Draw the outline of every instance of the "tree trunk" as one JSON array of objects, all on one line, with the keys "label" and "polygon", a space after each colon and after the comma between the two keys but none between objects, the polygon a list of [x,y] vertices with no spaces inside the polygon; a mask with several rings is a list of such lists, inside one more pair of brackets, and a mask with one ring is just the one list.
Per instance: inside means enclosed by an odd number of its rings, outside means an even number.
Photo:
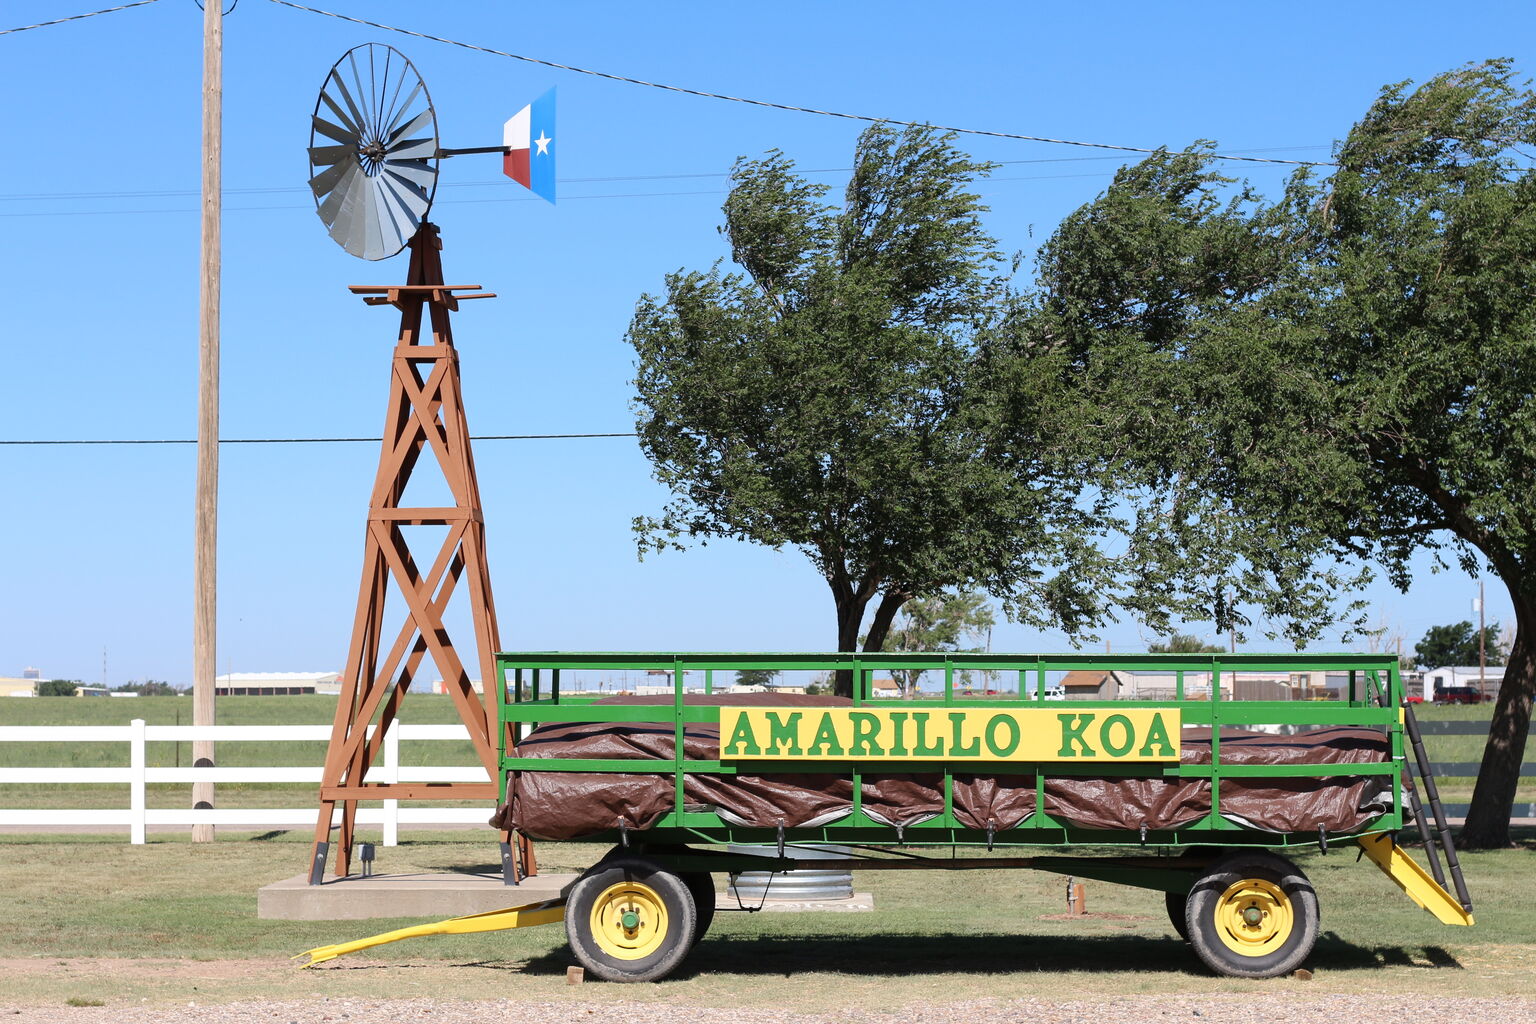
[{"label": "tree trunk", "polygon": [[1468,814],[1457,842],[1466,849],[1487,849],[1507,847],[1511,844],[1510,823],[1530,723],[1533,697],[1536,693],[1536,638],[1531,633],[1536,627],[1536,606],[1517,593],[1511,586],[1516,622],[1516,632],[1494,708],[1487,742]]},{"label": "tree trunk", "polygon": [[867,634],[863,648],[864,652],[879,652],[883,649],[895,616],[901,607],[910,599],[910,595],[893,590],[887,590],[878,606]]},{"label": "tree trunk", "polygon": [[[837,650],[842,651],[857,651],[859,647],[859,629],[863,624],[863,616],[871,598],[876,596],[876,586],[864,579],[857,588],[846,588],[840,592],[835,582],[833,588],[833,598],[837,603]],[[833,680],[833,692],[841,697],[852,697],[854,693],[854,675],[851,668],[839,668]],[[885,629],[891,628],[891,623],[886,619]],[[882,633],[882,643],[886,636]]]},{"label": "tree trunk", "polygon": [[[873,591],[851,591],[839,595],[834,587],[838,627],[838,652],[854,652],[859,649],[858,642],[864,613]],[[851,698],[853,693],[853,672],[847,668],[835,672],[833,691],[835,695]]]}]

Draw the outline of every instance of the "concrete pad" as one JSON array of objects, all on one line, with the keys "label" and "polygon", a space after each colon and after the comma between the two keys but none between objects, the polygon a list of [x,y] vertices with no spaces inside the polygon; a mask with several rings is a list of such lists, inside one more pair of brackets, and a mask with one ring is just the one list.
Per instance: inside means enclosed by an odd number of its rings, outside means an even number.
[{"label": "concrete pad", "polygon": [[500,874],[376,874],[365,878],[357,875],[340,878],[328,875],[322,885],[309,886],[307,874],[300,874],[258,889],[258,917],[264,919],[309,920],[354,920],[387,917],[419,917],[450,918],[544,901],[557,897],[562,889],[577,877],[573,872],[534,875],[516,886],[505,885]]}]

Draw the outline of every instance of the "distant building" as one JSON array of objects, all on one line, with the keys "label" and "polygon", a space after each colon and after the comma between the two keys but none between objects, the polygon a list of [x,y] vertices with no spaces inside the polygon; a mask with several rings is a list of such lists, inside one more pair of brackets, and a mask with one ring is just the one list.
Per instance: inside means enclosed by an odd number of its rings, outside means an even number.
[{"label": "distant building", "polygon": [[41,675],[40,670],[34,667],[28,667],[23,670],[22,679],[41,680]]},{"label": "distant building", "polygon": [[[433,681],[431,685],[430,692],[434,694],[445,695],[450,692],[446,681],[440,678]],[[548,697],[551,683],[549,675],[545,673],[541,681],[541,696]],[[483,694],[483,687],[480,679],[474,678],[469,680],[473,693]],[[525,696],[531,695],[531,679],[524,677]],[[508,685],[510,691],[512,682],[509,678]]]},{"label": "distant building", "polygon": [[893,678],[874,678],[871,683],[871,697],[886,699],[901,697],[901,690]]},{"label": "distant building", "polygon": [[1440,691],[1448,687],[1479,687],[1480,677],[1485,680],[1487,691],[1490,695],[1496,692],[1502,682],[1506,667],[1489,665],[1485,670],[1475,666],[1445,666],[1425,672],[1423,676],[1422,695],[1425,700],[1432,702]]},{"label": "distant building", "polygon": [[1068,700],[1087,700],[1114,699],[1120,696],[1123,684],[1119,673],[1112,671],[1086,670],[1074,670],[1066,673],[1060,683]]},{"label": "distant building", "polygon": [[215,677],[215,696],[275,696],[325,694],[335,695],[340,693],[339,672],[267,672],[263,673],[230,673]]},{"label": "distant building", "polygon": [[10,677],[8,678],[0,678],[0,697],[8,696],[29,697],[36,696],[36,687],[38,680],[34,677],[28,677],[18,678]]}]

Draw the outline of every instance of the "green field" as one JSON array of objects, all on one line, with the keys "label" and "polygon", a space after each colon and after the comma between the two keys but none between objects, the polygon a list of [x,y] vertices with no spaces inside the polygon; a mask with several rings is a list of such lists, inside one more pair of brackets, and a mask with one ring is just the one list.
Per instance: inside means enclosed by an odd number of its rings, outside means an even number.
[{"label": "green field", "polygon": [[[132,699],[58,698],[8,699],[0,703],[0,725],[124,725],[136,717],[153,725],[190,724],[190,699],[182,696]],[[220,698],[215,712],[218,725],[330,725],[336,704],[333,696]],[[0,807],[13,809],[127,807],[127,785],[67,784],[0,784]],[[0,743],[0,766],[42,766],[97,767],[127,764],[127,743],[82,744]],[[276,741],[257,743],[223,742],[216,751],[220,766],[319,766],[325,755],[325,742]],[[305,807],[315,800],[314,786],[297,784],[226,783],[218,787],[219,807]],[[413,741],[401,744],[402,765],[471,765],[477,762],[468,742]],[[1425,736],[1429,756],[1436,762],[1478,762],[1482,757],[1483,739],[1477,736]],[[449,724],[459,721],[452,700],[447,695],[419,694],[406,701],[404,721],[423,724]],[[1420,707],[1420,722],[1461,721],[1487,722],[1491,707],[1485,706]],[[150,766],[171,767],[191,764],[190,743],[150,743],[146,751]],[[146,797],[149,807],[183,807],[190,801],[190,785],[150,784]],[[1471,798],[1473,779],[1444,779],[1440,785],[1445,802],[1466,802]],[[1536,777],[1523,778],[1517,799],[1536,802]],[[1536,759],[1536,748],[1526,758]]]}]

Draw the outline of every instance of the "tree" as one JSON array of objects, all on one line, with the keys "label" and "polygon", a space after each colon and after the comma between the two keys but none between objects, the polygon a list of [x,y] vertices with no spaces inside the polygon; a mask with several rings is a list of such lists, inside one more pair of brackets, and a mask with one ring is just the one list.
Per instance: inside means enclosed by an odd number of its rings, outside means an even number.
[{"label": "tree", "polygon": [[[1015,309],[995,244],[982,228],[983,207],[969,183],[990,169],[951,147],[949,135],[877,125],[862,133],[841,207],[822,202],[827,189],[795,175],[793,162],[778,152],[735,163],[723,228],[739,271],[681,271],[667,276],[664,296],[642,295],[626,338],[637,354],[637,432],[656,476],[675,496],[659,517],[635,520],[641,553],[727,537],[801,550],[826,580],[834,602],[837,650],[882,650],[897,613],[908,601],[956,587],[980,587],[1000,597],[1012,618],[1077,634],[1101,622],[1108,606],[1107,561],[1093,544],[1105,511],[1085,504],[1074,432],[1059,427],[1060,408],[1044,386],[1053,377],[1022,350],[997,348],[990,340]],[[836,681],[841,694],[851,690],[846,671]]]},{"label": "tree", "polygon": [[79,685],[78,681],[57,679],[53,680],[41,681],[36,686],[37,696],[74,696]]},{"label": "tree", "polygon": [[[1468,666],[1478,664],[1480,655],[1479,637],[1470,620],[1450,625],[1432,626],[1415,648],[1417,664],[1426,669],[1448,666]],[[1501,663],[1505,655],[1500,640],[1500,625],[1496,622],[1485,627],[1483,637],[1487,660],[1493,664]]]},{"label": "tree", "polygon": [[1105,195],[1066,220],[1041,255],[1041,292],[1028,332],[1072,354],[1071,385],[1101,397],[1103,453],[1138,504],[1135,556],[1205,587],[1219,629],[1248,626],[1245,600],[1301,642],[1350,609],[1330,609],[1320,581],[1339,571],[1355,582],[1376,565],[1401,589],[1409,583],[1412,555],[1426,549],[1505,583],[1517,626],[1462,841],[1470,847],[1504,846],[1536,685],[1536,490],[1528,486],[1536,461],[1536,359],[1531,297],[1536,286],[1536,174],[1519,155],[1536,145],[1536,94],[1516,86],[1509,62],[1495,61],[1439,75],[1411,92],[1406,84],[1388,87],[1338,147],[1330,173],[1301,169],[1273,204],[1215,174],[1208,152],[1160,153],[1120,173]]},{"label": "tree", "polygon": [[739,686],[765,686],[769,684],[780,674],[778,670],[760,669],[738,670],[735,674],[735,683]]},{"label": "tree", "polygon": [[1185,654],[1222,653],[1226,650],[1219,645],[1205,643],[1197,637],[1189,634],[1173,633],[1166,641],[1150,643],[1147,651],[1156,654]]},{"label": "tree", "polygon": [[[965,646],[968,642],[978,640],[987,634],[995,623],[993,610],[985,595],[968,591],[913,598],[903,605],[893,626],[879,650],[905,653],[936,652],[977,653],[984,649],[978,645]],[[916,692],[922,671],[902,669],[892,673],[904,697],[912,697]]]},{"label": "tree", "polygon": [[117,692],[132,692],[144,697],[151,696],[175,696],[178,692],[166,682],[152,679],[147,679],[142,683],[132,680],[113,689]]}]

